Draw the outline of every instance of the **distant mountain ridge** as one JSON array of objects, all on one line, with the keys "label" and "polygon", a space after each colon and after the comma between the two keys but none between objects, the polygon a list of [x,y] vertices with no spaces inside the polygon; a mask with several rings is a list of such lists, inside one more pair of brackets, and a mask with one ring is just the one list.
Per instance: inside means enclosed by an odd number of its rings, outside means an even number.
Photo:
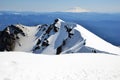
[{"label": "distant mountain ridge", "polygon": [[107,42],[98,37],[92,33],[81,26],[77,24],[63,21],[64,20],[59,19],[55,19],[53,23],[49,25],[47,24],[40,25],[36,26],[32,26],[30,27],[19,24],[15,25],[11,25],[7,27],[2,31],[0,33],[0,51],[20,51],[31,52],[41,54],[56,54],[73,53],[110,53],[119,54],[120,51],[119,48],[118,48]]}]

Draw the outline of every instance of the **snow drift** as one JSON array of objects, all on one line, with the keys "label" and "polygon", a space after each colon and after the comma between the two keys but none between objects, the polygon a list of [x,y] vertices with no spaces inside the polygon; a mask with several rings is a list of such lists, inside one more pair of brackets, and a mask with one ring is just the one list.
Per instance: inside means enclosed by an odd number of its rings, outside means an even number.
[{"label": "snow drift", "polygon": [[54,55],[53,56],[47,55],[33,54],[21,52],[17,53],[10,52],[8,53],[0,53],[0,80],[120,80],[120,63],[119,65],[120,60],[120,56],[104,54],[76,54],[58,55],[60,56]]},{"label": "snow drift", "polygon": [[21,25],[22,24],[12,25],[8,26],[6,29],[0,32],[0,50],[3,51],[23,51],[36,53],[51,54],[56,54],[73,53],[107,53],[120,54],[120,50],[118,47],[114,46],[111,44],[105,41],[94,34],[87,30],[83,27],[80,25],[74,23],[66,22],[60,19],[56,19],[53,23],[49,25],[47,24],[40,25],[36,26],[30,26],[32,27]]}]

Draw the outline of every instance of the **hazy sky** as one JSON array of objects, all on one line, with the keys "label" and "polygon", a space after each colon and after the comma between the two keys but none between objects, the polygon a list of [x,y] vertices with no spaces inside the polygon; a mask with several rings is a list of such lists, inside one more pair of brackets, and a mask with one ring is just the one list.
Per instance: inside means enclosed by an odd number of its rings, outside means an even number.
[{"label": "hazy sky", "polygon": [[44,12],[48,11],[46,12],[62,11],[66,11],[68,9],[75,7],[80,7],[84,9],[87,9],[91,11],[100,12],[120,12],[120,0],[0,0],[0,10],[16,11],[35,11],[40,12]]}]

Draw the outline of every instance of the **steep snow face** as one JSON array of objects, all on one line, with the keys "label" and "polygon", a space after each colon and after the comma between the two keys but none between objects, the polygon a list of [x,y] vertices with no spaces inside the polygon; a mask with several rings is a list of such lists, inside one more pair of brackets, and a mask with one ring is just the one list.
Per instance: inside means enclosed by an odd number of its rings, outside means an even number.
[{"label": "steep snow face", "polygon": [[120,54],[120,49],[117,47],[107,42],[96,35],[86,29],[79,25],[77,25],[76,29],[81,32],[82,36],[86,39],[86,46],[88,46],[99,50],[111,53],[115,53],[118,54],[116,53]]},{"label": "steep snow face", "polygon": [[15,44],[14,51],[23,51],[36,53],[40,54],[57,54],[74,53],[111,53],[118,54],[120,53],[120,49],[119,48],[114,46],[100,38],[94,34],[87,30],[81,26],[73,23],[66,22],[60,19],[56,19],[53,23],[49,25],[45,24],[41,25],[28,27],[29,26],[19,25],[14,25],[13,28],[9,27],[6,28],[6,32],[11,35],[11,34],[16,32],[18,33],[14,35],[18,38],[15,38]]},{"label": "steep snow face", "polygon": [[[59,19],[56,19],[54,22],[54,23],[49,26],[48,27],[43,33],[44,34],[40,34],[42,35],[40,36],[36,39],[41,39],[38,41],[42,42],[38,44],[34,49],[34,53],[38,53],[51,54],[69,53],[82,52],[93,52],[94,49],[86,47],[85,46],[85,40],[82,36],[80,32],[76,29],[74,28],[77,27],[76,24],[71,23],[67,23]],[[97,50],[96,50],[96,52],[102,52]],[[40,28],[40,32],[41,30],[43,28]],[[43,44],[44,42],[44,46]]]},{"label": "steep snow face", "polygon": [[58,55],[49,56],[51,55],[45,55],[26,53],[21,52],[17,53],[12,52],[8,53],[0,53],[0,80],[120,80],[120,56],[104,54],[76,54],[62,55],[56,56]]},{"label": "steep snow face", "polygon": [[[34,44],[35,46],[36,41],[35,40],[36,36],[34,35],[39,31],[37,30],[38,26],[34,26],[30,27],[24,26],[24,27],[23,31],[25,34],[25,36],[21,36],[20,34],[18,35],[20,39],[16,40],[16,43],[14,51],[23,51],[32,52],[31,49],[32,51]],[[22,26],[24,25],[15,25],[18,26]]]},{"label": "steep snow face", "polygon": [[87,53],[85,52],[89,53],[87,52],[91,53],[89,52],[96,53],[100,52],[105,53],[103,52],[108,53],[120,54],[120,49],[117,47],[105,41],[99,37],[89,31],[81,26],[76,24],[66,22],[62,21],[59,20],[59,22],[55,24],[59,26],[56,27],[59,27],[59,31],[54,35],[49,38],[48,37],[48,41],[50,41],[50,45],[52,46],[47,47],[43,52],[43,53],[47,53],[49,54],[48,50],[49,51],[51,51],[53,53],[58,52],[55,50],[57,50],[62,53],[74,53],[81,52],[85,53],[83,52]]},{"label": "steep snow face", "polygon": [[[60,21],[57,23],[55,24],[60,26],[56,26],[60,29],[59,30],[56,34],[55,32],[55,35],[52,36],[48,38],[48,39],[50,46],[49,46],[42,52],[44,53],[48,53],[49,55],[49,52],[48,52],[50,48],[50,51],[54,52],[52,53],[60,54],[62,52],[67,50],[72,47],[78,43],[82,43],[81,42],[83,39],[81,35],[79,34],[81,33],[73,29],[77,26],[74,24],[70,23],[66,23],[62,21],[60,23]],[[79,47],[82,46],[81,44]],[[51,48],[52,46],[52,50]],[[52,51],[53,50],[55,51]]]},{"label": "steep snow face", "polygon": [[[77,44],[73,44],[70,48],[64,51],[64,53],[69,52],[97,52],[95,53],[100,52],[106,52],[111,53],[120,54],[120,49],[117,47],[107,42],[91,32],[86,29],[80,25],[76,25],[75,23],[74,28],[75,29],[73,29],[75,34],[74,35],[71,40],[70,38],[68,42],[70,42],[65,45],[69,46],[67,45],[74,43],[78,41],[78,43]],[[65,22],[64,26],[66,24]],[[65,46],[64,48],[66,49]],[[70,24],[69,22],[68,24]]]}]

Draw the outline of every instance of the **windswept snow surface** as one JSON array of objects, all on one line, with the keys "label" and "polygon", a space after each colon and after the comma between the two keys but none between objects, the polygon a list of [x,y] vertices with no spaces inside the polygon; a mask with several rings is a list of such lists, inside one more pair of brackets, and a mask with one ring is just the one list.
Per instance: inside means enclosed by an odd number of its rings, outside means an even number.
[{"label": "windswept snow surface", "polygon": [[47,55],[35,54],[19,52],[7,52],[5,53],[0,53],[0,80],[120,80],[120,56],[104,54],[75,54],[57,55]]}]

